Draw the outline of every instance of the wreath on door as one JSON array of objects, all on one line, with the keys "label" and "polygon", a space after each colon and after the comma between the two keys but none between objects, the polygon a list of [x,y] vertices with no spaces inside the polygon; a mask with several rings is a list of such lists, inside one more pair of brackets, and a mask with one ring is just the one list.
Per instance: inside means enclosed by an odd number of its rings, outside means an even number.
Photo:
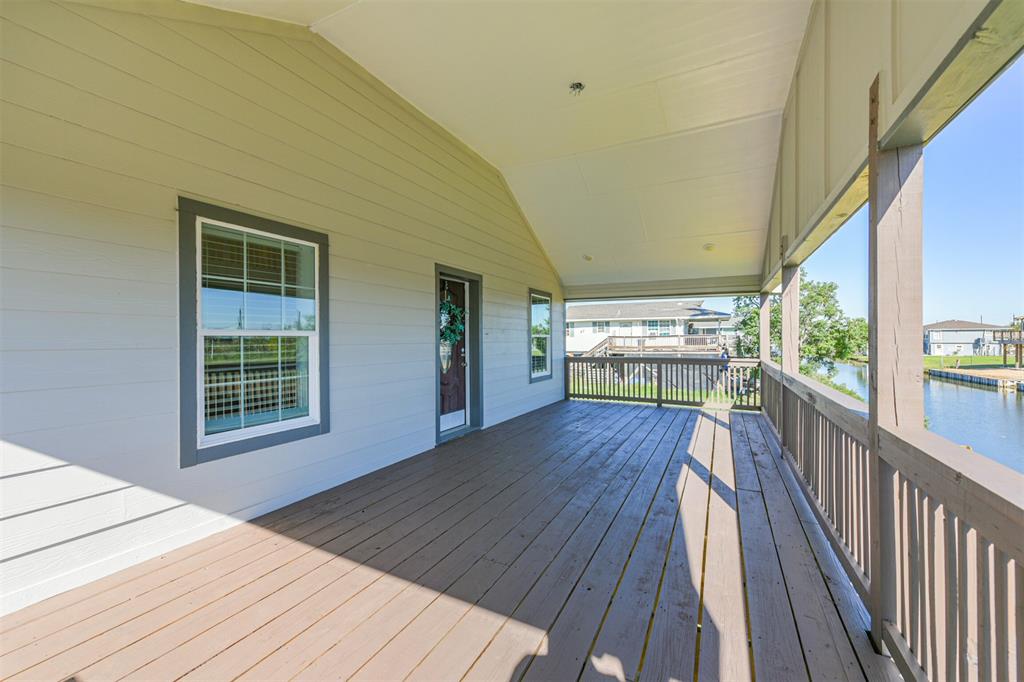
[{"label": "wreath on door", "polygon": [[454,346],[463,338],[465,328],[464,324],[465,314],[464,309],[453,302],[446,288],[444,298],[440,301],[439,311],[440,323],[439,340],[440,365],[442,373],[447,372],[451,366]]},{"label": "wreath on door", "polygon": [[463,337],[465,329],[464,323],[465,315],[464,309],[453,302],[449,298],[441,299],[439,311],[440,315],[440,329],[439,336],[440,340],[453,346],[459,342]]}]

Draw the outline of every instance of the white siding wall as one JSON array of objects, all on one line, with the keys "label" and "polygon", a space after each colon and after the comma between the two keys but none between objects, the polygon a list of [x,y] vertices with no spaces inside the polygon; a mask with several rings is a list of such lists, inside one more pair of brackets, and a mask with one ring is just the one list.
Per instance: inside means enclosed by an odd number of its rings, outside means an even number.
[{"label": "white siding wall", "polygon": [[[564,337],[554,333],[554,380],[531,384],[528,380],[527,289],[533,287],[554,292],[553,329],[563,329],[561,287],[498,172],[322,40],[296,27],[180,3],[60,4],[40,1],[0,3],[2,42],[2,304],[0,436],[0,592],[7,612],[424,450],[434,445],[434,265],[438,262],[483,275],[485,426],[560,399]],[[177,197],[181,194],[330,234],[331,434],[181,470],[178,465]]]}]

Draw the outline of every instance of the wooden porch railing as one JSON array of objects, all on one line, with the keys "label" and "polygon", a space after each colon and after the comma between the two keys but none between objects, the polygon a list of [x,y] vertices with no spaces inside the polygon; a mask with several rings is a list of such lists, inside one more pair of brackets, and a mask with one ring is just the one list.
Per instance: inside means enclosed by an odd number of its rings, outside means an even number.
[{"label": "wooden porch railing", "polygon": [[659,405],[699,405],[756,409],[760,407],[760,378],[759,361],[755,359],[731,359],[726,362],[715,358],[611,357],[566,357],[566,397],[573,398],[655,403]]},{"label": "wooden porch railing", "polygon": [[[883,623],[884,640],[905,677],[940,680],[1024,679],[1024,476],[925,430],[898,433],[880,430],[879,456],[895,472],[892,495],[878,495],[893,502],[872,511],[870,496],[867,405],[803,377],[782,374],[778,364],[762,364],[764,412],[779,433],[786,459],[796,472],[804,491],[852,582],[867,603],[875,580],[883,581],[884,593],[895,594],[895,620]],[[888,537],[893,545],[882,552],[896,559],[877,576],[870,575],[871,551]],[[872,512],[877,512],[878,528],[871,527]]]},{"label": "wooden porch railing", "polygon": [[617,352],[717,352],[726,342],[725,337],[715,334],[688,334],[684,335],[658,336],[607,336],[608,351]]}]

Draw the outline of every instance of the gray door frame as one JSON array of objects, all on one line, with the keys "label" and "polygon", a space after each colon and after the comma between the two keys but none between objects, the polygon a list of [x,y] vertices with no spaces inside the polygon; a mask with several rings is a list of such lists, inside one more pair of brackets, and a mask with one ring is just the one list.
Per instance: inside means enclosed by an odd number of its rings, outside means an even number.
[{"label": "gray door frame", "polygon": [[[481,428],[483,421],[483,373],[482,350],[482,276],[442,264],[435,264],[434,290],[434,345],[435,391],[435,442],[439,444]],[[438,331],[440,323],[438,305],[440,298],[440,279],[445,276],[468,282],[467,301],[468,323],[465,330],[468,336],[466,347],[469,358],[469,379],[467,383],[467,422],[464,426],[446,431],[442,434],[440,427],[440,412],[441,408],[440,389],[441,370],[440,365],[440,342]]]}]

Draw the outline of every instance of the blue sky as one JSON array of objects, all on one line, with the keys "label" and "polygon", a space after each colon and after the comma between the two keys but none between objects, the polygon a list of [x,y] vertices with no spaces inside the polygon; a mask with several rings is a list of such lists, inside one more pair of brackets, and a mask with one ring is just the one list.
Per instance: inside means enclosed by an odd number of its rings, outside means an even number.
[{"label": "blue sky", "polygon": [[[948,319],[980,320],[1001,325],[1010,322],[1014,314],[1024,315],[1024,59],[1018,59],[925,147],[924,244],[924,322]],[[867,317],[867,211],[862,208],[804,263],[810,278],[838,282],[840,303],[847,315]],[[731,299],[708,298],[705,306],[731,311]]]}]

